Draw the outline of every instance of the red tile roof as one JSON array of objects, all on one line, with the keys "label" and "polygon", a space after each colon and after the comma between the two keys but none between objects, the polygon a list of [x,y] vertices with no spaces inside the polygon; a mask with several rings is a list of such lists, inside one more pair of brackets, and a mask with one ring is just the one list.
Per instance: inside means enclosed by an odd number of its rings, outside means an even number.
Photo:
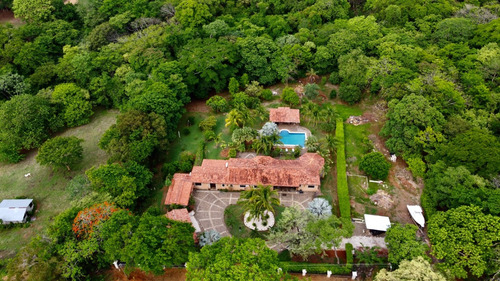
[{"label": "red tile roof", "polygon": [[176,205],[188,206],[190,197],[193,187],[191,179],[190,181],[190,176],[191,175],[187,174],[175,173],[172,182],[168,189],[167,195],[165,201],[165,205],[178,204]]},{"label": "red tile roof", "polygon": [[183,222],[191,223],[191,220],[187,209],[183,208],[181,209],[176,209],[172,210],[166,214],[166,217],[173,220]]},{"label": "red tile roof", "polygon": [[271,122],[280,123],[300,123],[300,113],[299,109],[291,109],[288,107],[281,107],[274,109],[270,109],[270,115],[269,119]]},{"label": "red tile roof", "polygon": [[191,175],[191,181],[198,183],[206,183],[246,185],[255,185],[259,184],[277,186],[282,186],[297,187],[300,185],[320,185],[320,174],[324,164],[324,159],[319,155],[315,153],[307,153],[295,160],[280,160],[265,156],[258,156],[252,159],[232,158],[228,160],[204,160],[201,166],[194,166]]}]

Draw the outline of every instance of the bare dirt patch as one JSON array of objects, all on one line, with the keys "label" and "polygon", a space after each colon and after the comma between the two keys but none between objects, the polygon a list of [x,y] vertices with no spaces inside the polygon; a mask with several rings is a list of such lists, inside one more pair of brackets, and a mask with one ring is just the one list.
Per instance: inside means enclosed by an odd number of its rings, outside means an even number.
[{"label": "bare dirt patch", "polygon": [[22,20],[14,17],[14,15],[12,11],[7,9],[3,9],[1,10],[0,11],[0,24],[3,23],[9,23],[15,26],[17,26],[23,24]]}]

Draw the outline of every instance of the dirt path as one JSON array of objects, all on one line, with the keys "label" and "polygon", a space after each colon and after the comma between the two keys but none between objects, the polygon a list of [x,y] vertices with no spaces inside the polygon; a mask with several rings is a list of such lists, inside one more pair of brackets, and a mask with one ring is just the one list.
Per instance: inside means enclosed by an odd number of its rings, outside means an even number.
[{"label": "dirt path", "polygon": [[10,10],[6,9],[2,9],[1,11],[0,9],[0,24],[5,23],[9,23],[15,26],[18,26],[23,24],[22,20],[20,19],[15,18],[13,12]]}]

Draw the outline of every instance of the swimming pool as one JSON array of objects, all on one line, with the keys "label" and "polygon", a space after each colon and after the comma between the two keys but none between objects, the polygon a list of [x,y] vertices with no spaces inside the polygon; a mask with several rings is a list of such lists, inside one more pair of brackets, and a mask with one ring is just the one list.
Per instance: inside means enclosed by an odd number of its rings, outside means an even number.
[{"label": "swimming pool", "polygon": [[305,133],[298,133],[294,132],[292,133],[287,130],[281,130],[279,134],[281,138],[282,139],[280,139],[284,146],[285,145],[291,145],[295,146],[298,145],[302,147],[305,147],[305,141],[306,137]]}]

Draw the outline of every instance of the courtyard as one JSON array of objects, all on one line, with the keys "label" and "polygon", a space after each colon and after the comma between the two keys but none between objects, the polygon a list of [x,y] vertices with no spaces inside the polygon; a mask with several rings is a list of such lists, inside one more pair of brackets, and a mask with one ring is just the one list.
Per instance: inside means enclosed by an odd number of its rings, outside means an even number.
[{"label": "courtyard", "polygon": [[[222,236],[231,236],[224,222],[224,211],[229,205],[236,204],[240,196],[240,192],[211,191],[203,190],[194,190],[193,195],[195,202],[195,217],[201,227],[202,231],[215,230]],[[288,207],[293,206],[302,209],[307,208],[309,202],[312,201],[315,196],[315,192],[306,192],[302,193],[294,192],[278,192],[281,205]]]}]

